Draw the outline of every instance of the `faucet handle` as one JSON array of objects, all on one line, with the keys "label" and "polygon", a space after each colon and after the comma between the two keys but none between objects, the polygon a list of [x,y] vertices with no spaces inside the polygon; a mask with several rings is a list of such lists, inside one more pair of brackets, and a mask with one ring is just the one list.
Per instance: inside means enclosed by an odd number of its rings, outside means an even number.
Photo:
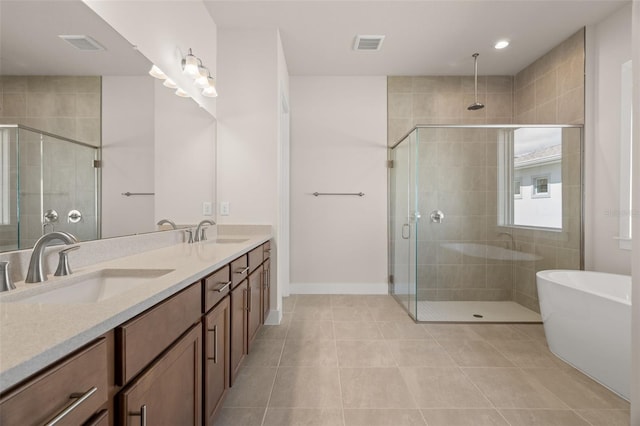
[{"label": "faucet handle", "polygon": [[199,241],[203,241],[207,240],[207,236],[206,231],[207,227],[202,227],[200,231]]},{"label": "faucet handle", "polygon": [[193,229],[185,229],[185,234],[188,235],[188,241],[186,241],[190,244],[194,243],[193,234]]},{"label": "faucet handle", "polygon": [[16,288],[14,284],[11,279],[9,272],[9,267],[10,261],[0,261],[0,292],[11,290]]},{"label": "faucet handle", "polygon": [[72,274],[71,268],[70,268],[68,260],[68,253],[71,251],[77,250],[81,247],[79,245],[75,245],[59,251],[59,261],[57,269],[53,276],[66,276]]}]

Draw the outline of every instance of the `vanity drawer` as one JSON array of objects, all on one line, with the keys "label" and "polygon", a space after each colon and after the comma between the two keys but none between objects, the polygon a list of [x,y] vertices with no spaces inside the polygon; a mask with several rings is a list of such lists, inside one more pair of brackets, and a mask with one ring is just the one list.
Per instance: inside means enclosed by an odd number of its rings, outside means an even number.
[{"label": "vanity drawer", "polygon": [[201,287],[198,283],[191,286],[115,329],[116,347],[116,384],[123,385],[134,377],[192,325],[199,321],[201,313]]},{"label": "vanity drawer", "polygon": [[231,287],[234,288],[244,280],[248,277],[249,272],[247,255],[244,255],[231,262],[231,279],[232,283]]},{"label": "vanity drawer", "polygon": [[263,261],[263,248],[264,247],[260,246],[248,252],[249,262],[250,272],[252,272],[256,270],[260,265]]},{"label": "vanity drawer", "polygon": [[263,251],[263,259],[265,260],[269,258],[270,258],[271,250],[271,243],[272,242],[268,241],[262,245]]},{"label": "vanity drawer", "polygon": [[209,276],[204,280],[203,287],[203,308],[202,312],[205,313],[211,309],[229,293],[232,283],[230,279],[230,266],[226,265]]},{"label": "vanity drawer", "polygon": [[63,425],[75,425],[82,424],[94,414],[108,399],[107,346],[106,341],[102,338],[69,358],[39,374],[34,378],[2,398],[0,402],[0,425],[41,425],[50,421],[72,404],[76,407],[62,418],[58,424]]}]

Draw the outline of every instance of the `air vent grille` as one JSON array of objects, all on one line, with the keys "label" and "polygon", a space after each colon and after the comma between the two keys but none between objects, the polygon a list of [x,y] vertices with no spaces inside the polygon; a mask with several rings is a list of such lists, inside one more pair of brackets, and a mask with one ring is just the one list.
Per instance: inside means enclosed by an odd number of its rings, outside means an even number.
[{"label": "air vent grille", "polygon": [[89,36],[83,35],[59,35],[59,37],[67,42],[77,49],[85,51],[101,51],[106,50],[102,45],[95,40]]},{"label": "air vent grille", "polygon": [[384,35],[357,35],[355,41],[354,46],[354,50],[359,51],[376,51],[380,50],[380,49],[385,37]]}]

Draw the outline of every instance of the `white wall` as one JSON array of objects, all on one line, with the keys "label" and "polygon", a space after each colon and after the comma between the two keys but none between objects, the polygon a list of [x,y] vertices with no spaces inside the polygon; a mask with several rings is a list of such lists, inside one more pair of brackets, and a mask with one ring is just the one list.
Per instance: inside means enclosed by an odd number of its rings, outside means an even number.
[{"label": "white wall", "polygon": [[[387,216],[386,161],[387,157],[386,100],[386,77],[290,77],[291,111],[291,293],[387,293]],[[312,196],[316,192],[364,192],[366,196]]]},{"label": "white wall", "polygon": [[619,236],[619,178],[620,156],[619,152],[621,93],[621,65],[631,58],[631,3],[605,20],[587,29],[587,119],[585,147],[585,268],[591,270],[629,275],[631,271],[631,251],[619,249],[619,242],[613,238]]},{"label": "white wall", "polygon": [[154,198],[149,196],[127,197],[120,195],[125,192],[154,192],[154,80],[148,77],[130,76],[102,76],[102,238],[152,231],[156,229],[154,218]]},{"label": "white wall", "polygon": [[202,202],[211,202],[215,208],[216,144],[216,122],[210,114],[198,106],[190,99],[178,97],[157,79],[155,85],[155,191],[154,219],[168,218],[179,224],[196,224],[204,218],[213,218],[215,211],[211,217],[202,216]]},{"label": "white wall", "polygon": [[219,224],[269,224],[274,228],[275,264],[272,259],[272,282],[278,283],[272,290],[272,306],[267,323],[279,323],[281,316],[281,296],[287,284],[288,258],[286,251],[286,239],[280,253],[281,238],[286,238],[288,223],[286,204],[288,188],[288,168],[286,144],[281,136],[286,130],[286,125],[281,123],[281,95],[288,96],[288,72],[277,29],[238,30],[232,29],[220,29],[218,33],[218,53],[219,57],[218,78],[219,96],[218,109],[217,193],[219,202],[229,202],[230,211],[228,217],[218,214]]},{"label": "white wall", "polygon": [[[640,230],[640,198],[636,189],[633,200],[633,209],[634,213],[632,228],[636,230],[632,254],[633,263],[632,318],[632,358],[633,362],[632,371],[631,410],[631,425],[640,425],[640,240],[638,230]],[[633,188],[640,188],[640,83],[640,57],[640,2],[634,1],[633,6],[633,79],[634,83],[633,92]]]}]

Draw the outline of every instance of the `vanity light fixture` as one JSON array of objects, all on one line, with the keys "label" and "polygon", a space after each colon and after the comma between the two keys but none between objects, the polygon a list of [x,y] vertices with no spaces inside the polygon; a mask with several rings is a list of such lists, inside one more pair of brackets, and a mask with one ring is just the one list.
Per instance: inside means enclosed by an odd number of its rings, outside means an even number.
[{"label": "vanity light fixture", "polygon": [[189,49],[189,52],[182,61],[182,65],[183,73],[196,79],[199,75],[199,64],[200,60],[193,54],[191,49]]},{"label": "vanity light fixture", "polygon": [[172,89],[177,89],[178,87],[176,83],[171,79],[170,78],[166,78],[163,83],[164,86],[169,88]]},{"label": "vanity light fixture", "polygon": [[167,77],[156,65],[152,65],[152,67],[149,72],[150,75],[158,79],[163,80],[167,79]]},{"label": "vanity light fixture", "polygon": [[215,79],[210,76],[207,78],[208,82],[208,86],[204,88],[202,92],[203,96],[210,97],[216,97],[219,95],[218,94],[215,87]]},{"label": "vanity light fixture", "polygon": [[502,49],[506,48],[510,44],[508,40],[500,40],[495,43],[494,48],[499,50]]},{"label": "vanity light fixture", "polygon": [[209,84],[208,81],[208,77],[210,77],[210,75],[208,69],[202,66],[200,67],[199,68],[199,75],[195,80],[194,82],[195,86],[201,89],[207,88]]}]

